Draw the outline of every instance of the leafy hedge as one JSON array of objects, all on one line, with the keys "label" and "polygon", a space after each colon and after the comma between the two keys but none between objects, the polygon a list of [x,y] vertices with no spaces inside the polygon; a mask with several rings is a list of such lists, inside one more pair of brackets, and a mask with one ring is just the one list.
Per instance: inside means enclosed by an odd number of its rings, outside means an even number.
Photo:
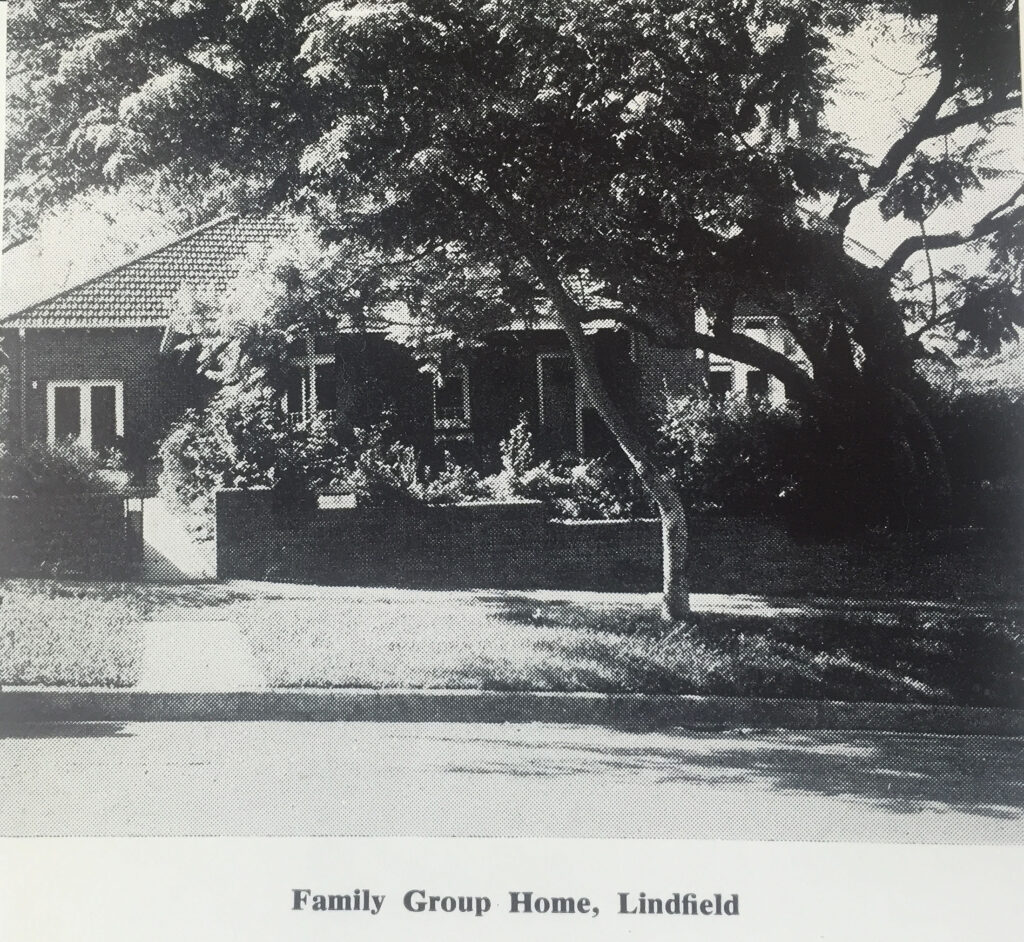
[{"label": "leafy hedge", "polygon": [[[367,429],[342,429],[315,419],[299,426],[289,421],[274,391],[260,387],[225,390],[204,410],[189,412],[161,445],[163,491],[191,516],[198,531],[210,526],[213,491],[218,487],[272,487],[289,511],[315,506],[316,493],[348,492],[367,505],[539,499],[558,517],[592,519],[649,516],[653,511],[629,469],[598,458],[538,461],[529,423],[524,416],[501,443],[501,470],[487,477],[447,456],[441,467],[430,466],[413,447],[399,440],[387,418]],[[910,499],[927,500],[927,495],[910,495],[881,456],[885,445],[874,440],[869,423],[844,422],[840,416],[828,428],[811,421],[798,409],[735,398],[716,403],[703,395],[670,399],[661,426],[661,460],[673,473],[690,507],[741,515],[765,515],[785,518],[793,529],[829,536],[873,525],[896,526]],[[1004,517],[1007,498],[1024,508],[1024,395],[997,390],[935,395],[929,413],[949,460],[956,511],[964,522],[987,522]]]},{"label": "leafy hedge", "polygon": [[808,444],[800,415],[792,409],[732,397],[720,403],[704,396],[684,396],[668,400],[661,430],[667,461],[690,506],[704,510],[718,510],[735,514],[779,512],[792,500],[801,484],[800,463],[806,459]]},{"label": "leafy hedge", "polygon": [[[915,501],[926,521],[935,496],[924,492],[924,478],[902,478],[888,451],[883,424],[876,428],[859,416],[836,415],[827,423],[812,420],[797,408],[733,399],[715,403],[704,397],[682,397],[669,401],[662,426],[666,460],[692,507],[732,513],[776,516],[787,520],[791,528],[821,536],[836,535],[874,525],[891,527],[913,524]],[[947,460],[952,494],[952,521],[959,524],[987,525],[1024,520],[1024,393],[1001,389],[935,392],[925,409]]]},{"label": "leafy hedge", "polygon": [[957,515],[961,521],[1019,529],[1024,522],[1024,390],[997,388],[937,391],[930,405],[930,412],[935,429],[946,454]]},{"label": "leafy hedge", "polygon": [[111,493],[120,489],[103,472],[110,470],[110,461],[72,441],[51,444],[36,442],[21,446],[0,442],[0,495],[13,496],[63,496],[91,493]]},{"label": "leafy hedge", "polygon": [[300,425],[290,422],[280,405],[279,396],[267,387],[256,386],[240,390],[234,388],[220,392],[204,410],[190,410],[176,423],[158,449],[163,466],[159,482],[160,494],[188,519],[198,536],[211,536],[214,490],[219,487],[272,487],[283,499],[301,504],[336,476],[341,449],[333,431],[325,422],[316,420]]}]

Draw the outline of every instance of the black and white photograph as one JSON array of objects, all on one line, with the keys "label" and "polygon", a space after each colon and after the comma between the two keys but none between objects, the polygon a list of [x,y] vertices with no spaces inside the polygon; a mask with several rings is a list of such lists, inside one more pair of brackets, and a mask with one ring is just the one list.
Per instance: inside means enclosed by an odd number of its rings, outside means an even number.
[{"label": "black and white photograph", "polygon": [[[0,864],[8,939],[260,938],[230,920],[199,935],[176,907],[134,930],[43,918],[42,889],[105,901],[98,874],[178,849],[277,865],[307,845],[348,860],[343,869],[293,864],[294,879],[250,889],[244,906],[279,938],[447,938],[823,939],[1017,937],[1024,910],[1008,891],[1024,874],[1024,136],[1019,0],[11,0],[5,5],[0,364]],[[706,877],[747,846],[762,875],[785,886],[784,854],[880,854],[866,919],[918,909],[917,930],[809,910],[788,935],[741,881]],[[893,899],[889,877],[931,857],[939,875]],[[533,884],[487,875],[488,849],[532,875]],[[609,873],[602,891],[572,882],[574,867]],[[655,862],[676,854],[693,866],[652,879]],[[25,861],[52,849],[65,877]],[[821,864],[826,894],[853,886]],[[216,881],[182,862],[201,895]]]}]

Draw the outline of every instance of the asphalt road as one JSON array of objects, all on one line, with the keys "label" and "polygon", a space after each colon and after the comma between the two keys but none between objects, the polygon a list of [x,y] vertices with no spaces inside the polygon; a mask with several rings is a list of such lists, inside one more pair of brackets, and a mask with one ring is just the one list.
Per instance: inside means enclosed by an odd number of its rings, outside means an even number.
[{"label": "asphalt road", "polygon": [[0,835],[474,836],[595,837],[1001,843],[1024,843],[1024,741],[1004,738],[816,732],[697,733],[690,731],[629,732],[597,727],[542,725],[254,722],[184,723],[59,723],[0,727]]}]

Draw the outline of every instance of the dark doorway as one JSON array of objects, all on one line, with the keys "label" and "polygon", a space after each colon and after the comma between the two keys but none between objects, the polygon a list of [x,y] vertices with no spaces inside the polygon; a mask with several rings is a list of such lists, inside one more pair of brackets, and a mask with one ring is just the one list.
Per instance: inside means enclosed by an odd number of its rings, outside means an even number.
[{"label": "dark doorway", "polygon": [[540,411],[539,420],[539,446],[545,457],[556,457],[565,453],[576,454],[579,449],[577,394],[575,372],[569,355],[556,354],[542,355],[538,359],[538,374]]},{"label": "dark doorway", "polygon": [[759,402],[767,402],[769,395],[769,375],[763,371],[754,370],[747,372],[747,400],[752,404]]},{"label": "dark doorway", "polygon": [[720,402],[725,400],[725,399],[732,389],[733,383],[733,374],[731,369],[727,371],[711,371],[708,375],[708,385],[709,395],[712,400]]}]

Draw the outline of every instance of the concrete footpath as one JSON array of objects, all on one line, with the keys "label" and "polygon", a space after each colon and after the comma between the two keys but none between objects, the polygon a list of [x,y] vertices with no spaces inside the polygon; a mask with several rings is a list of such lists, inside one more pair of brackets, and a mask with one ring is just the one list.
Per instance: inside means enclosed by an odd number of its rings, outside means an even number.
[{"label": "concrete footpath", "polygon": [[235,624],[223,621],[175,621],[171,622],[148,622],[143,625],[144,652],[139,681],[134,689],[141,692],[182,693],[203,692],[220,693],[259,689],[266,686],[266,680],[241,632]]}]

